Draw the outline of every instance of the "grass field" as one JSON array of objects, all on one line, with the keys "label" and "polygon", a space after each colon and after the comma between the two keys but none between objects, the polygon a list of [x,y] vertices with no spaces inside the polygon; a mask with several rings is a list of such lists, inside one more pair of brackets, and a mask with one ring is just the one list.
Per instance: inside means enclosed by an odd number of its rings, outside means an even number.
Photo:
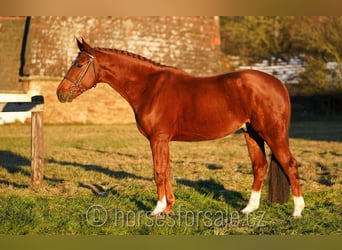
[{"label": "grass field", "polygon": [[157,218],[147,216],[156,203],[156,188],[154,182],[151,155],[148,141],[138,133],[135,125],[48,125],[44,126],[45,152],[45,172],[44,189],[38,190],[30,190],[30,125],[6,125],[0,127],[0,234],[46,234],[50,235],[137,234],[219,235],[224,234],[268,234],[285,235],[312,234],[317,235],[342,234],[342,122],[296,122],[292,126],[290,143],[292,150],[300,164],[299,170],[306,204],[302,219],[291,218],[293,208],[292,199],[285,205],[272,205],[265,202],[266,188],[263,189],[261,206],[258,211],[248,216],[238,213],[248,201],[252,180],[251,167],[243,135],[238,133],[220,140],[195,143],[171,142],[172,181],[177,203],[173,206],[174,217],[166,216]]}]

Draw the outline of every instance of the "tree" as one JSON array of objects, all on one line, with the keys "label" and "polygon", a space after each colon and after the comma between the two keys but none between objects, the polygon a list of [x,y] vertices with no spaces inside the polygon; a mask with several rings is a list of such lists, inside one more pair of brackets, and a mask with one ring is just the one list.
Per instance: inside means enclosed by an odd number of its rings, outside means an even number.
[{"label": "tree", "polygon": [[291,31],[294,17],[283,17],[275,16],[271,17],[257,16],[246,16],[244,17],[221,17],[221,23],[222,27],[221,32],[222,37],[223,51],[228,54],[237,55],[245,59],[249,62],[265,59],[271,60],[273,58],[280,58],[286,61],[291,54],[292,41],[291,36]]},{"label": "tree", "polygon": [[[309,91],[310,93],[328,91],[342,91],[342,31],[342,17],[297,17],[285,16],[261,17],[247,16],[245,17],[221,17],[221,31],[223,50],[225,53],[238,56],[248,63],[266,59],[271,62],[272,58],[281,59],[286,61],[295,55],[301,57],[306,63],[306,71],[299,75],[300,84],[304,86],[305,91]],[[328,62],[335,62],[338,66],[334,72],[329,72],[326,66]]]},{"label": "tree", "polygon": [[[302,54],[307,64],[306,69],[299,77],[301,81],[308,93],[338,92],[342,90],[342,38],[341,29],[342,31],[342,17],[303,17],[299,19],[298,24],[295,29],[295,34],[293,43],[295,44],[294,49],[296,52]],[[335,62],[337,67],[333,70],[330,70],[326,67],[328,62]]]}]

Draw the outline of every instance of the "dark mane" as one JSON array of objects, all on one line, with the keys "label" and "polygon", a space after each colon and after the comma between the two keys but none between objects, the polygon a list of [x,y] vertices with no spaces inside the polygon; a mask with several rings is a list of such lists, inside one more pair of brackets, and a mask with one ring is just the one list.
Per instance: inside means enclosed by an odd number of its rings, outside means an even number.
[{"label": "dark mane", "polygon": [[122,55],[134,58],[135,59],[137,59],[141,61],[146,62],[158,67],[167,68],[179,69],[174,67],[162,64],[158,62],[156,62],[143,56],[126,51],[112,48],[100,48],[96,47],[95,49],[99,50],[100,51],[107,51]]}]

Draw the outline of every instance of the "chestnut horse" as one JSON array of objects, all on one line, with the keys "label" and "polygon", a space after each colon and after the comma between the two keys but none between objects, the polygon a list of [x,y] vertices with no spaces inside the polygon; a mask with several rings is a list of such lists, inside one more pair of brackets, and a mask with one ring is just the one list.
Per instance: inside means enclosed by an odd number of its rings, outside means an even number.
[{"label": "chestnut horse", "polygon": [[[270,169],[271,175],[279,168],[280,175],[275,175],[275,184],[270,185],[271,200],[282,203],[287,201],[288,192],[290,183],[294,202],[294,209],[293,216],[300,217],[304,206],[296,161],[289,149],[288,135],[290,116],[290,102],[288,93],[283,83],[274,77],[265,73],[253,70],[246,70],[206,77],[198,77],[192,76],[179,69],[160,64],[135,54],[115,49],[99,48],[92,48],[83,40],[77,42],[80,52],[57,89],[57,95],[60,102],[70,102],[85,91],[95,86],[100,82],[107,83],[121,95],[131,106],[134,112],[138,129],[149,141],[151,146],[154,168],[154,177],[157,188],[158,198],[157,204],[151,215],[169,213],[175,201],[170,178],[169,141],[200,141],[221,138],[243,128],[252,165],[254,178],[251,194],[248,204],[241,212],[250,213],[259,207],[261,190],[267,168],[267,160],[265,155],[264,142],[268,144],[272,152],[272,161],[275,166]],[[285,198],[277,197],[281,193],[285,194]],[[286,181],[280,183],[281,178]]]}]

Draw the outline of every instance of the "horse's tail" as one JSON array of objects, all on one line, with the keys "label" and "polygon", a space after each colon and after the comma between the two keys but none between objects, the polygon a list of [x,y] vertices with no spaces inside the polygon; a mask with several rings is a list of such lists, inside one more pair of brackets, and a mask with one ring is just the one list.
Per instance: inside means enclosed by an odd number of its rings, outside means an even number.
[{"label": "horse's tail", "polygon": [[289,179],[283,170],[283,169],[273,154],[272,153],[270,167],[268,173],[268,200],[273,203],[278,203],[282,204],[287,202],[289,197],[290,185]]}]

